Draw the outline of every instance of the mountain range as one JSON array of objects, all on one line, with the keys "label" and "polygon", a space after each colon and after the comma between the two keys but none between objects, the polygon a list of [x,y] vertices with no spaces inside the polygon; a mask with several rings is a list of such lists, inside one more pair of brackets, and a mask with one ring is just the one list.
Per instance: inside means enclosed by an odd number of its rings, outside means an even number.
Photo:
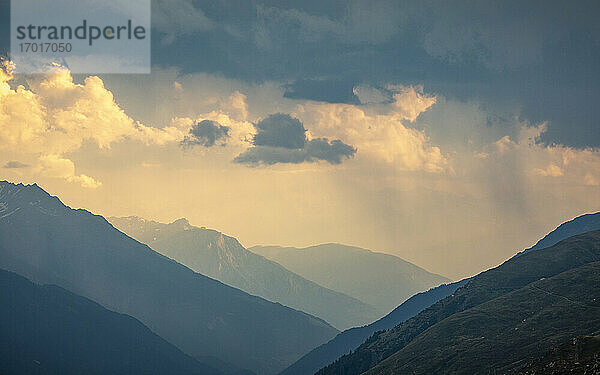
[{"label": "mountain range", "polygon": [[390,329],[402,322],[416,315],[421,311],[453,293],[460,287],[465,285],[468,279],[453,283],[440,285],[425,292],[418,293],[404,302],[386,316],[366,326],[353,328],[344,331],[328,342],[312,350],[282,372],[281,375],[312,375],[321,368],[331,363],[341,356],[350,352],[355,349],[375,332]]},{"label": "mountain range", "polygon": [[395,256],[346,245],[331,243],[303,248],[272,246],[256,246],[248,249],[253,252],[261,255],[276,262],[307,279],[333,290],[339,291],[360,300],[388,313],[416,293],[421,292],[450,281],[445,277],[431,273],[415,265]]},{"label": "mountain range", "polygon": [[[315,348],[282,372],[282,375],[310,375],[331,363],[343,355],[354,350],[375,332],[390,329],[410,318],[442,299],[451,295],[460,287],[466,284],[471,278],[467,278],[457,282],[442,285],[424,292],[418,293],[403,303],[386,316],[379,320],[367,326],[350,329],[340,333],[333,339],[327,343]],[[519,254],[554,245],[560,241],[574,235],[583,233],[593,230],[600,230],[600,213],[582,215],[562,224],[545,236],[530,248]]]},{"label": "mountain range", "polygon": [[133,316],[154,332],[192,357],[204,361],[215,358],[214,363],[223,362],[261,374],[274,374],[284,369],[308,351],[334,337],[339,332],[324,321],[305,313],[253,296],[196,272],[160,254],[117,230],[102,217],[83,210],[71,209],[36,185],[25,185],[0,182],[0,268],[17,273],[38,284],[54,284],[81,296],[88,298],[113,311]]},{"label": "mountain range", "polygon": [[320,370],[317,374],[360,374],[435,373],[472,374],[514,371],[529,361],[542,356],[547,351],[570,337],[592,333],[600,329],[600,231],[594,231],[565,239],[550,247],[533,251],[511,259],[499,266],[479,274],[455,292],[390,330],[377,332],[351,353],[340,358],[332,364]]},{"label": "mountain range", "polygon": [[[369,306],[358,298],[317,284],[310,276],[327,283],[324,268],[305,258],[312,253],[319,261],[332,263],[332,273],[339,273],[339,257],[365,262],[367,275],[380,255],[366,250],[334,244],[314,246],[306,253],[294,248],[258,247],[252,249],[291,263],[308,275],[298,275],[274,261],[246,250],[236,239],[216,231],[195,227],[183,219],[167,225],[137,218],[112,218],[113,224],[137,239],[130,238],[99,216],[69,208],[37,186],[0,182],[0,304],[6,307],[0,311],[0,372],[4,374],[153,373],[226,375],[277,374],[367,374],[529,374],[594,373],[600,366],[598,339],[600,325],[600,214],[584,215],[562,224],[531,247],[498,266],[459,282],[440,285],[406,299],[389,314],[370,324],[339,332],[320,317],[305,312],[310,308],[324,308],[328,299],[337,304],[328,313],[344,307],[340,301],[352,301],[350,307]],[[387,259],[394,267],[382,268],[388,276],[407,262]],[[406,274],[420,280],[424,270],[412,265]],[[348,273],[359,269],[349,260]],[[311,299],[321,302],[311,307]],[[282,305],[296,303],[292,308]]]},{"label": "mountain range", "polygon": [[161,223],[136,217],[112,217],[107,219],[118,229],[164,255],[175,260],[197,272],[249,293],[308,313],[323,319],[338,329],[345,329],[369,323],[381,317],[383,313],[375,308],[348,295],[325,288],[290,271],[279,264],[247,250],[234,238],[213,230],[193,226],[185,219],[180,219],[168,224]]}]

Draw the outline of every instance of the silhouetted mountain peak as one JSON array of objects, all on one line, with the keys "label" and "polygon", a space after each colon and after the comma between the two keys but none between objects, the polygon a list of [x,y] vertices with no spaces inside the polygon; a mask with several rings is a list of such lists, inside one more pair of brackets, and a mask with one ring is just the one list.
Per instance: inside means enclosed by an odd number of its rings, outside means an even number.
[{"label": "silhouetted mountain peak", "polygon": [[51,215],[56,215],[59,211],[67,207],[56,197],[49,194],[36,184],[25,185],[21,183],[16,184],[6,181],[0,181],[0,217],[6,217],[12,215],[14,212],[25,209],[36,209],[43,213]]},{"label": "silhouetted mountain peak", "polygon": [[188,251],[205,253],[205,255],[212,254],[216,259],[218,269],[239,267],[239,263],[240,259],[248,257],[251,253],[244,249],[242,246],[235,238],[227,236],[218,231],[201,227],[194,226],[185,218],[180,218],[168,224],[166,224],[133,216],[121,218],[113,217],[108,219],[117,227],[124,232],[132,236],[139,241],[149,245],[161,247],[161,244],[165,241],[180,241],[184,242],[189,241],[194,244]]},{"label": "silhouetted mountain peak", "polygon": [[17,184],[6,181],[0,181],[0,201],[5,202],[12,201],[12,203],[19,202],[24,202],[28,201],[32,202],[50,198],[51,196],[36,184],[30,184],[26,185],[21,183]]}]

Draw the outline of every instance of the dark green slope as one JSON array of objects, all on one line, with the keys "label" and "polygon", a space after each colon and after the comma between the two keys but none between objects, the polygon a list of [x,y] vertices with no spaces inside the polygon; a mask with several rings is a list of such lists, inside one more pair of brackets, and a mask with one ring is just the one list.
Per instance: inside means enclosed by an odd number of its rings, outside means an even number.
[{"label": "dark green slope", "polygon": [[198,273],[156,252],[115,229],[103,218],[82,210],[73,210],[35,185],[26,186],[0,182],[0,267],[15,272],[41,284],[55,284],[99,303],[109,309],[135,317],[157,334],[195,358],[215,357],[224,362],[262,374],[272,374],[281,371],[307,352],[335,336],[339,332],[322,320],[309,315],[246,293]]},{"label": "dark green slope", "polygon": [[521,288],[541,278],[548,278],[571,269],[600,260],[600,230],[568,238],[549,248],[534,251],[509,260],[497,267],[477,275],[465,286],[457,290],[453,295],[442,300],[391,330],[373,335],[352,353],[342,357],[334,363],[319,371],[319,374],[361,374],[403,348],[424,331],[452,315],[471,308]]},{"label": "dark green slope", "polygon": [[417,374],[502,374],[511,373],[533,359],[538,358],[550,349],[571,337],[590,334],[600,329],[600,262],[594,262],[529,284],[524,287],[465,311],[453,315],[425,331],[405,347],[367,372],[367,375]]},{"label": "dark green slope", "polygon": [[129,316],[110,311],[92,301],[55,286],[37,285],[23,277],[8,271],[0,270],[0,346],[0,373],[4,375],[19,374],[133,374],[147,374],[216,375],[221,373],[208,366],[201,364],[155,334],[137,320]]},{"label": "dark green slope", "polygon": [[449,284],[445,284],[431,289],[425,292],[419,293],[410,298],[384,317],[373,323],[362,327],[352,328],[340,333],[333,339],[327,343],[315,348],[281,373],[281,375],[312,375],[322,367],[334,361],[341,356],[355,349],[370,336],[377,331],[390,329],[402,322],[414,316],[426,308],[438,301],[452,294],[469,280],[465,280]]},{"label": "dark green slope", "polygon": [[569,221],[563,223],[556,228],[541,239],[532,247],[523,251],[517,255],[552,246],[562,240],[566,238],[592,231],[600,230],[600,212],[597,213],[581,215]]},{"label": "dark green slope", "polygon": [[566,342],[554,348],[543,357],[537,360],[531,362],[518,371],[518,375],[562,375],[566,374],[579,375],[595,375],[600,374],[600,335],[592,336],[581,336],[567,340]]}]

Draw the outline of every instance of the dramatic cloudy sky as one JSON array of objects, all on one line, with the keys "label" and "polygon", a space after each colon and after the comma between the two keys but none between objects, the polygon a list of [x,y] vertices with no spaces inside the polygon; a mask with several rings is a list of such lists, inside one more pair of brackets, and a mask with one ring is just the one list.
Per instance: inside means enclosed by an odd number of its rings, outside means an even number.
[{"label": "dramatic cloudy sky", "polygon": [[[0,77],[0,178],[18,182],[37,182],[70,205],[105,215],[136,215],[167,222],[184,216],[197,225],[215,228],[237,237],[244,245],[267,244],[302,246],[326,242],[342,242],[394,254],[453,279],[473,274],[498,263],[531,244],[562,222],[581,214],[600,210],[600,134],[598,120],[600,89],[600,27],[597,2],[509,1],[232,1],[156,0],[153,4],[152,75],[72,76],[67,69],[58,67],[45,76],[14,76],[6,59]],[[8,56],[8,1],[0,0],[0,54]]]}]

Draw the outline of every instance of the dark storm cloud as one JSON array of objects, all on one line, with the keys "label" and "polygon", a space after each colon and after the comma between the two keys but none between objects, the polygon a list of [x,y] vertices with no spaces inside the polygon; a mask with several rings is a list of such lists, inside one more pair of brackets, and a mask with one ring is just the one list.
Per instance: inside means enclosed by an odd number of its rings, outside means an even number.
[{"label": "dark storm cloud", "polygon": [[[521,119],[536,123],[548,121],[548,131],[541,137],[544,142],[555,142],[577,147],[600,146],[598,126],[600,110],[596,103],[600,93],[600,73],[598,69],[600,58],[600,28],[596,17],[600,12],[600,2],[589,0],[573,2],[546,0],[509,0],[500,2],[491,0],[381,0],[377,1],[345,0],[267,0],[229,1],[161,0],[167,5],[187,4],[192,14],[202,15],[196,25],[193,21],[183,33],[176,24],[171,31],[167,30],[169,23],[153,25],[158,37],[152,37],[152,61],[159,66],[174,66],[184,73],[206,72],[251,82],[261,82],[270,80],[287,82],[285,95],[290,98],[315,100],[337,103],[356,103],[350,88],[362,84],[378,87],[387,84],[423,84],[426,92],[464,101],[478,100],[492,112],[498,108],[515,107]],[[8,51],[8,22],[0,22],[0,51]],[[7,0],[0,0],[0,14],[8,18]],[[170,43],[164,43],[165,35],[174,37]]]},{"label": "dark storm cloud", "polygon": [[356,152],[355,148],[338,140],[334,140],[330,141],[325,138],[319,138],[307,142],[305,148],[301,149],[292,149],[279,147],[259,146],[251,147],[239,155],[234,160],[235,163],[251,165],[261,165],[259,164],[271,165],[281,163],[297,164],[305,162],[312,162],[325,161],[331,164],[340,164],[344,159],[353,157]]},{"label": "dark storm cloud", "polygon": [[324,160],[332,164],[340,164],[344,158],[352,158],[356,152],[355,148],[346,144],[339,140],[334,140],[330,141],[326,138],[317,138],[309,141],[305,148],[309,157],[319,160]]},{"label": "dark storm cloud", "polygon": [[293,83],[285,85],[284,97],[294,99],[303,99],[308,98],[312,100],[334,103],[339,103],[358,104],[359,102],[353,91],[355,86],[353,82],[342,80],[298,80]]},{"label": "dark storm cloud", "polygon": [[29,165],[18,161],[8,161],[3,167],[3,168],[10,169],[20,169],[29,167]]},{"label": "dark storm cloud", "polygon": [[299,149],[304,147],[306,142],[306,130],[301,122],[297,119],[285,114],[278,113],[269,116],[255,124],[257,132],[253,140],[254,146],[263,146],[280,147],[292,149]]},{"label": "dark storm cloud", "polygon": [[353,157],[356,152],[355,148],[338,140],[330,140],[326,138],[306,139],[306,130],[301,122],[297,119],[285,114],[278,113],[271,115],[255,124],[257,132],[253,139],[253,145],[234,159],[235,163],[250,165],[270,165],[281,163],[300,164],[298,163],[325,161],[331,164],[340,164],[344,159]]},{"label": "dark storm cloud", "polygon": [[226,140],[229,136],[230,127],[221,125],[217,122],[209,120],[203,120],[191,128],[189,133],[181,142],[182,147],[202,146],[208,148],[218,144],[225,145]]},{"label": "dark storm cloud", "polygon": [[490,111],[512,105],[524,120],[535,122],[548,121],[550,127],[543,137],[545,142],[557,142],[572,146],[600,146],[600,133],[597,129],[600,112],[595,103],[600,94],[600,74],[596,66],[600,58],[600,28],[597,21],[600,5],[597,1],[582,0],[575,4],[561,1],[423,0],[402,2],[393,0],[369,1],[285,1],[252,1],[240,2],[193,2],[216,26],[212,29],[180,37],[170,44],[161,43],[159,38],[153,38],[153,60],[156,64],[177,66],[186,72],[206,72],[254,82],[277,80],[290,82],[286,87],[286,97],[331,102],[356,103],[350,89],[360,83],[376,87],[388,83],[423,84],[426,91],[453,99],[482,101]]},{"label": "dark storm cloud", "polygon": [[308,161],[308,155],[305,149],[293,149],[278,147],[260,146],[256,146],[248,149],[233,159],[235,163],[251,165],[257,165],[261,164],[270,165],[281,163],[297,164]]}]

